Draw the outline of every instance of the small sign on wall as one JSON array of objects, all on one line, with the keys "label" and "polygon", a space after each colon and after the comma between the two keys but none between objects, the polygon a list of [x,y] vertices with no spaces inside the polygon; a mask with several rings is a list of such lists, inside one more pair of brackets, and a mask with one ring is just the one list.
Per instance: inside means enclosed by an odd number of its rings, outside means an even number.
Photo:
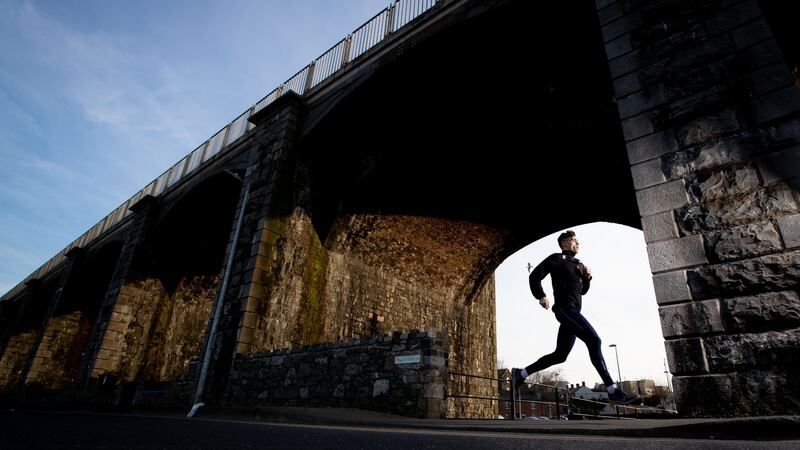
[{"label": "small sign on wall", "polygon": [[402,364],[416,364],[421,362],[421,356],[418,352],[417,354],[405,355],[395,356],[395,364],[399,365]]}]

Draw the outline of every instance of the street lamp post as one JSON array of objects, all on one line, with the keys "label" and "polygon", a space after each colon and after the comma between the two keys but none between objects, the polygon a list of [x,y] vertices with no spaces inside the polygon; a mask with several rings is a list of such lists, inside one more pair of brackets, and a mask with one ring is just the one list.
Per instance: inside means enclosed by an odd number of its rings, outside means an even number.
[{"label": "street lamp post", "polygon": [[666,359],[664,359],[664,372],[668,385],[667,383],[668,393],[671,393],[671,387],[669,375],[669,371],[667,367]]},{"label": "street lamp post", "polygon": [[618,356],[617,345],[615,344],[610,344],[609,347],[613,347],[615,350],[616,359],[618,370],[618,383],[621,383],[622,378],[619,364],[619,360]]}]

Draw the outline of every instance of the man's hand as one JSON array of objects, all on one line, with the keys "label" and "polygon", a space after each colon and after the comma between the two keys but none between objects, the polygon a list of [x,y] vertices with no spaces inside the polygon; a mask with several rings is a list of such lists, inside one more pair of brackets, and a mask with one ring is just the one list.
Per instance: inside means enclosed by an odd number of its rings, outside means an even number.
[{"label": "man's hand", "polygon": [[539,300],[539,304],[545,309],[549,309],[549,299],[545,296]]},{"label": "man's hand", "polygon": [[582,271],[583,275],[587,278],[592,278],[591,271],[591,269],[584,265],[582,265]]}]

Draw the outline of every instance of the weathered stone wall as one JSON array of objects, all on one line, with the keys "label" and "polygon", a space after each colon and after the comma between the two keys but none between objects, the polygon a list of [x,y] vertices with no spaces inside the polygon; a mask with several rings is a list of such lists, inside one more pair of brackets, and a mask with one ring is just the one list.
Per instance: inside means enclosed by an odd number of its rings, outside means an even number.
[{"label": "weathered stone wall", "polygon": [[146,381],[156,380],[163,381],[179,379],[185,374],[190,362],[200,358],[200,352],[211,310],[211,306],[218,287],[218,275],[197,275],[181,279],[175,292],[168,298],[164,299],[164,305],[157,319],[152,333],[148,340],[147,359],[142,377]]},{"label": "weathered stone wall", "polygon": [[60,389],[69,385],[77,374],[82,353],[86,346],[91,328],[91,324],[83,312],[75,311],[71,313],[55,317],[50,320],[44,333],[26,379],[26,383],[40,383],[45,389]]},{"label": "weathered stone wall", "polygon": [[168,297],[166,290],[158,279],[146,279],[127,283],[121,288],[108,324],[94,367],[93,378],[105,374],[114,374],[122,381],[129,382],[138,380],[143,365],[147,359],[147,350],[155,322],[160,314],[163,304]]},{"label": "weathered stone wall", "polygon": [[[314,209],[308,193],[314,187],[303,162],[292,145],[293,130],[300,113],[299,107],[289,99],[286,104],[278,104],[258,118],[251,166],[248,176],[251,194],[242,229],[246,247],[240,241],[236,259],[245,263],[234,265],[221,332],[232,325],[236,312],[240,313],[236,350],[239,354],[374,336],[397,330],[425,329],[431,327],[448,331],[450,345],[451,369],[491,377],[495,372],[496,353],[493,270],[498,262],[496,254],[506,234],[487,226],[460,221],[424,217],[369,214],[339,216],[326,236],[319,236],[312,220]],[[464,416],[493,417],[493,406],[488,402],[450,402],[450,413]],[[491,386],[465,386],[462,379],[458,391],[491,396]]]},{"label": "weathered stone wall", "polygon": [[[426,326],[448,331],[448,368],[451,371],[490,377],[496,365],[496,342],[494,281],[493,276],[471,303],[466,305],[434,288],[391,276],[384,270],[367,266],[361,261],[340,254],[330,253],[324,311],[325,332],[329,339],[341,339],[378,336],[393,329],[411,330]],[[493,414],[492,405],[485,401],[447,398],[447,417],[462,417],[489,418]],[[450,376],[446,391],[468,395],[491,396],[495,393],[491,383],[460,377]]]},{"label": "weathered stone wall", "polygon": [[251,297],[246,310],[243,314],[240,341],[247,339],[250,351],[258,351],[332,341],[329,335],[323,334],[323,326],[327,312],[321,290],[326,259],[322,246],[307,215],[295,210],[289,217],[268,219],[261,235],[256,265],[257,274],[249,293]]},{"label": "weathered stone wall", "polygon": [[10,338],[0,361],[0,392],[8,392],[19,382],[23,372],[25,369],[30,355],[36,342],[38,331],[32,330],[14,335]]},{"label": "weathered stone wall", "polygon": [[[345,338],[381,334],[390,330],[432,327],[447,331],[449,337],[448,366],[450,371],[490,377],[496,373],[496,340],[494,280],[492,275],[481,272],[482,264],[490,262],[489,255],[499,246],[504,233],[480,225],[436,218],[405,216],[353,215],[339,220],[327,240],[326,247],[330,248],[325,287],[326,311],[325,330],[333,336]],[[493,405],[487,401],[448,399],[448,417],[493,417]],[[452,376],[448,382],[448,392],[472,395],[491,396],[494,390],[490,383]],[[474,284],[480,280],[486,282],[476,293]]]},{"label": "weathered stone wall", "polygon": [[[292,349],[236,355],[227,397],[237,405],[296,405],[352,407],[426,418],[444,417],[445,384],[447,376],[447,337],[434,331],[424,332],[413,331],[407,334],[398,332],[391,335],[350,340],[343,342],[320,344]],[[408,358],[405,362],[397,357]]]},{"label": "weathered stone wall", "polygon": [[[326,244],[330,251],[322,247],[311,223],[305,216],[295,213],[287,219],[268,221],[268,240],[260,242],[265,262],[262,281],[249,291],[259,300],[250,303],[254,310],[243,312],[242,323],[251,334],[250,351],[294,347],[317,343],[382,335],[393,330],[407,330],[431,327],[444,330],[451,336],[449,352],[451,370],[490,377],[495,370],[496,352],[494,285],[492,276],[469,304],[463,296],[463,283],[473,281],[466,278],[470,272],[465,255],[442,255],[443,249],[433,247],[429,234],[419,233],[418,218],[410,219],[404,234],[396,234],[401,219],[371,217],[364,219],[347,218],[348,227],[337,228],[354,234],[366,233],[373,242],[359,241],[357,245],[376,249],[372,261],[360,258],[369,252],[363,248],[348,248],[339,240],[348,238],[334,232]],[[448,402],[449,415],[461,417],[492,417],[492,406],[486,401],[452,400]],[[454,385],[447,390],[474,395],[491,396],[493,391],[489,383],[453,378]],[[401,259],[385,258],[392,266],[379,262],[380,249],[404,247],[407,253]],[[420,234],[428,239],[428,249],[409,249]],[[379,229],[370,234],[365,227],[354,226],[360,219]],[[474,249],[468,241],[457,244],[461,252]],[[431,281],[433,277],[450,278],[438,286]],[[439,259],[437,261],[413,261],[414,257]],[[453,237],[444,233],[436,238],[446,240]],[[432,271],[435,275],[416,273],[420,270]]]},{"label": "weathered stone wall", "polygon": [[218,287],[218,275],[198,275],[181,279],[171,296],[157,278],[126,284],[122,289],[115,305],[95,367],[94,376],[113,374],[125,382],[146,380],[155,381],[165,381],[179,378],[185,373],[190,361],[199,359],[200,352],[211,310],[211,306]]},{"label": "weathered stone wall", "polygon": [[158,201],[153,196],[146,196],[130,207],[134,213],[125,237],[120,256],[91,335],[87,351],[81,368],[80,381],[86,383],[103,375],[108,374],[118,375],[120,371],[120,364],[123,357],[122,353],[127,345],[125,335],[133,319],[133,311],[132,306],[138,304],[136,300],[145,286],[145,281],[135,281],[142,277],[136,273],[134,268],[137,258],[142,258],[158,207]]},{"label": "weathered stone wall", "polygon": [[[458,372],[486,377],[496,377],[497,370],[495,284],[494,275],[492,275],[472,303],[466,306],[455,316],[451,316],[447,331],[453,334],[459,345],[451,344],[449,351],[449,371]],[[495,401],[488,400],[457,398],[447,397],[447,418],[495,418],[497,407]],[[448,381],[447,390],[448,394],[487,397],[495,397],[497,393],[497,383],[489,380],[451,375]]]},{"label": "weathered stone wall", "polygon": [[[253,311],[244,312],[242,322],[250,333],[251,351],[293,347],[317,343],[382,335],[393,330],[407,330],[432,327],[447,331],[449,337],[449,368],[454,371],[491,377],[495,370],[496,353],[494,284],[492,275],[478,293],[467,299],[464,294],[473,288],[473,264],[492,240],[479,232],[479,226],[417,217],[348,216],[334,226],[323,249],[309,219],[296,211],[288,219],[267,221],[266,240],[261,242],[263,284],[258,285]],[[493,417],[493,405],[486,401],[449,399],[448,414],[454,417]],[[453,377],[447,391],[491,397],[493,390],[489,383]]]},{"label": "weathered stone wall", "polygon": [[800,96],[789,69],[756,1],[598,1],[597,5],[644,230],[670,366],[674,376],[678,411],[691,415],[791,414],[800,411],[800,391],[796,361],[800,358],[798,342],[799,317],[800,253],[798,249],[798,197],[800,149]]}]

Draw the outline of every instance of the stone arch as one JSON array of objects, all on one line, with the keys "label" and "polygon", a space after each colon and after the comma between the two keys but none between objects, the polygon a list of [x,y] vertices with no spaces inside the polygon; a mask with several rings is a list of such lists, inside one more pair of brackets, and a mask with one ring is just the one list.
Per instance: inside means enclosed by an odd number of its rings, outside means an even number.
[{"label": "stone arch", "polygon": [[79,374],[81,364],[89,342],[90,336],[98,317],[121,253],[123,244],[120,240],[106,243],[96,250],[91,250],[85,255],[80,251],[76,251],[70,258],[77,258],[63,289],[60,299],[46,325],[34,359],[26,378],[26,383],[38,383],[47,389],[60,389],[70,385]]},{"label": "stone arch", "polygon": [[[275,261],[267,261],[274,273],[244,321],[255,324],[248,350],[264,350],[433,327],[448,333],[450,370],[493,377],[496,363],[493,272],[503,259],[537,238],[572,223],[610,221],[640,226],[620,125],[611,99],[609,70],[602,51],[595,10],[587,7],[574,17],[569,29],[593,38],[587,46],[574,41],[571,55],[547,52],[548,64],[529,81],[513,56],[524,52],[530,37],[522,16],[506,11],[490,14],[421,44],[353,90],[306,133],[302,130],[291,160],[286,166],[295,185],[276,200],[291,204],[277,219],[288,223],[275,233]],[[453,401],[451,415],[490,416],[487,409]],[[474,86],[506,84],[516,86],[514,97]],[[477,63],[470,57],[484,49],[487,60]],[[314,333],[295,333],[310,324],[318,325]],[[543,36],[559,27],[553,25],[535,31]],[[533,7],[519,2],[512,9],[526,10]],[[520,113],[519,102],[528,106]],[[357,126],[358,132],[342,131]]]},{"label": "stone arch", "polygon": [[[375,305],[395,291],[397,299],[446,291],[470,308],[488,273],[508,254],[548,230],[574,223],[608,220],[644,229],[656,291],[680,408],[692,415],[752,411],[759,394],[768,395],[767,411],[793,411],[780,398],[799,398],[791,384],[794,372],[785,366],[774,372],[772,387],[756,385],[773,364],[792,353],[792,345],[767,344],[774,331],[794,342],[797,322],[772,322],[781,329],[739,326],[750,319],[734,306],[747,303],[777,311],[783,297],[796,306],[797,191],[798,95],[755,0],[736,4],[617,2],[597,1],[597,8],[547,6],[510,2],[451,27],[442,34],[403,48],[403,57],[377,69],[320,118],[317,100],[309,97],[306,108],[314,129],[298,138],[286,167],[301,175],[293,193],[283,195],[304,218],[327,253],[307,252],[304,256],[324,263],[324,299],[314,317],[345,317],[352,328],[327,327],[314,338],[335,337],[338,330],[355,335],[383,332],[380,324],[390,322]],[[430,239],[440,233],[442,248],[452,249],[466,241],[473,259],[446,267]],[[539,67],[529,76],[515,64],[533,40]],[[302,287],[297,302],[285,305],[289,323],[302,322]],[[503,96],[501,91],[474,87],[514,85],[513,96]],[[250,350],[293,342],[279,331],[275,340]],[[355,312],[330,313],[340,297]],[[549,18],[532,31],[526,22],[533,14]],[[301,283],[298,278],[269,279],[270,286]],[[767,358],[749,357],[752,346],[769,349]],[[298,257],[298,247],[292,247],[292,255],[278,255],[279,262]],[[269,320],[259,325],[251,330],[271,332]],[[361,311],[352,295],[368,299]],[[754,280],[737,277],[744,272],[758,273]],[[275,137],[275,131],[263,131],[260,139]],[[474,231],[467,237],[457,236],[458,229]],[[727,354],[739,355],[734,363],[724,361]],[[263,305],[279,298],[266,293]],[[292,237],[279,229],[276,240]],[[404,289],[405,283],[426,288]],[[546,45],[555,38],[560,46]]]},{"label": "stone arch", "polygon": [[191,362],[199,359],[212,304],[217,292],[224,257],[241,189],[241,180],[228,173],[220,173],[192,186],[176,198],[164,199],[165,205],[155,213],[146,242],[133,262],[131,274],[125,284],[127,298],[123,310],[118,307],[118,314],[125,317],[123,335],[125,350],[120,358],[118,372],[122,382],[157,382],[178,380],[184,376]]},{"label": "stone arch", "polygon": [[17,301],[17,316],[11,329],[0,362],[0,391],[9,392],[20,382],[27,371],[43,326],[56,294],[58,287],[58,277],[51,277],[45,280],[33,280],[28,283],[26,291]]},{"label": "stone arch", "polygon": [[[581,245],[579,259],[594,271],[594,280],[588,293],[584,298],[582,312],[594,327],[603,342],[603,349],[609,371],[614,380],[620,381],[613,349],[608,349],[608,344],[618,344],[623,375],[629,380],[631,376],[653,378],[659,386],[668,384],[661,375],[664,353],[664,343],[657,311],[643,234],[640,229],[604,222],[569,226],[576,232]],[[554,319],[552,312],[543,310],[535,301],[528,286],[529,265],[534,266],[551,254],[559,251],[556,239],[562,228],[544,238],[537,240],[506,259],[495,272],[497,286],[498,356],[509,367],[523,367],[554,350],[559,323]],[[585,344],[577,342],[566,363],[552,368],[561,370],[561,379],[580,386],[583,381],[591,388],[600,379],[590,362]],[[550,278],[541,284],[553,303]],[[521,341],[530,341],[532,345],[520,345]],[[636,351],[647,342],[644,352]]]}]

